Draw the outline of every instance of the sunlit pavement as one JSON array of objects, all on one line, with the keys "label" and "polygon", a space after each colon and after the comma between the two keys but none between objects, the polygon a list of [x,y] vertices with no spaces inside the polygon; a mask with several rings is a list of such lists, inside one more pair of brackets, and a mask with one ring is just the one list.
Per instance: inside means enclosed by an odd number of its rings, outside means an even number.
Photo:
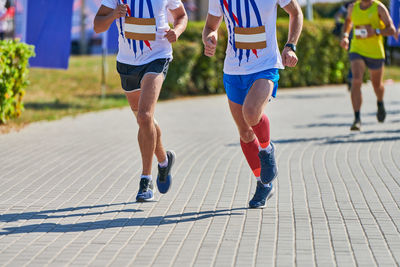
[{"label": "sunlit pavement", "polygon": [[388,115],[383,125],[376,121],[376,100],[370,85],[365,85],[361,132],[349,132],[353,117],[348,93],[345,86],[339,86],[279,91],[278,99],[268,105],[267,110],[272,126],[272,137],[277,149],[279,176],[275,183],[276,193],[269,201],[265,209],[250,210],[246,207],[257,185],[241,152],[237,130],[230,116],[225,95],[160,102],[157,107],[156,116],[163,130],[163,142],[167,149],[173,149],[177,155],[172,188],[166,195],[155,192],[155,202],[135,203],[141,168],[140,154],[136,139],[137,126],[129,108],[92,113],[58,121],[33,124],[20,131],[0,136],[0,265],[21,266],[65,265],[118,266],[311,266],[399,266],[400,259],[400,84],[387,85],[386,104]]}]

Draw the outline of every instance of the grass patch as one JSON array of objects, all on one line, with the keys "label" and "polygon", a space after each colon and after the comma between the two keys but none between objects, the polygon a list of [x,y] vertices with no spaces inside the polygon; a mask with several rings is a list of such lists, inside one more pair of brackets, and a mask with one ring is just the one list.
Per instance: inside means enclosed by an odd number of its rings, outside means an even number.
[{"label": "grass patch", "polygon": [[393,80],[399,82],[400,80],[400,66],[387,66],[386,68],[385,66],[384,76],[384,80],[392,79]]},{"label": "grass patch", "polygon": [[101,56],[75,56],[70,58],[70,65],[68,70],[56,70],[31,68],[29,76],[30,84],[26,90],[26,94],[23,100],[25,109],[22,113],[21,117],[9,122],[6,126],[1,126],[4,132],[6,128],[17,128],[28,123],[43,120],[55,120],[67,116],[75,115],[86,112],[127,106],[128,104],[121,89],[119,77],[115,70],[115,56],[111,56],[107,57],[107,63],[108,69],[106,77],[107,86],[105,99],[101,98]]},{"label": "grass patch", "polygon": [[[108,69],[106,77],[107,82],[106,97],[101,99],[101,56],[73,56],[70,60],[70,65],[69,70],[31,69],[29,77],[30,84],[26,90],[26,94],[23,100],[25,105],[25,109],[20,118],[10,121],[5,125],[0,126],[0,133],[9,131],[12,129],[18,129],[31,122],[46,120],[55,120],[67,116],[73,116],[82,113],[112,108],[124,107],[128,105],[121,88],[119,77],[115,69],[115,56],[111,56],[107,57],[107,63]],[[400,81],[400,66],[392,66],[385,69],[385,80],[389,79]]]}]

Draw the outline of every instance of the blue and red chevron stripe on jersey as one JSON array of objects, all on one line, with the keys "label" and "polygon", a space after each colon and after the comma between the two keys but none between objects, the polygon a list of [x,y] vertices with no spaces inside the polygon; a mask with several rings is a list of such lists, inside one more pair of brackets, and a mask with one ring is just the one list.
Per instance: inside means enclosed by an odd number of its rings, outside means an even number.
[{"label": "blue and red chevron stripe on jersey", "polygon": [[[127,8],[127,12],[128,16],[132,17],[132,15],[135,16],[135,0],[131,0],[131,4],[130,8],[128,4]],[[151,0],[146,0],[147,7],[149,12],[150,18],[154,18],[154,13],[152,5]],[[152,50],[151,45],[149,41],[138,41],[141,52],[143,53],[144,44],[151,50]],[[144,4],[144,0],[139,0],[139,18],[143,18]],[[136,40],[132,40],[133,42],[132,41],[133,50],[136,56],[137,51],[137,47]],[[122,18],[120,18],[120,28],[121,34],[125,41],[125,38],[122,27]],[[127,4],[127,0],[119,0],[117,1],[121,4]],[[130,46],[131,46],[131,40],[127,39]]]},{"label": "blue and red chevron stripe on jersey", "polygon": [[[233,25],[233,27],[244,27],[243,23],[241,2],[245,1],[244,2],[246,27],[250,27],[251,23],[250,6],[252,8],[257,20],[258,26],[262,26],[262,22],[260,13],[258,8],[254,0],[236,0],[236,15],[233,11],[232,4],[232,0],[220,0],[221,7],[225,15],[229,18]],[[238,54],[239,65],[241,61],[243,56],[243,49],[239,49],[235,48],[234,34],[229,21],[228,22],[228,27],[230,30],[231,34],[230,38],[230,42],[236,54],[237,50],[239,50],[239,56]],[[257,50],[252,48],[252,53],[258,58]],[[250,50],[246,50],[246,54],[247,60],[249,60],[250,54]]]}]

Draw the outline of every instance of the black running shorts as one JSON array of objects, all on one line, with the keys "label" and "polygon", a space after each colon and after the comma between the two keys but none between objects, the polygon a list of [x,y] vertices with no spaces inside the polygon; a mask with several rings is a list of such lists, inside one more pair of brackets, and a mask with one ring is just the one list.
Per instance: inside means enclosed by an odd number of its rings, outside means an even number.
[{"label": "black running shorts", "polygon": [[357,60],[363,60],[368,69],[370,69],[375,70],[380,69],[383,67],[385,60],[383,59],[375,59],[363,56],[357,53],[351,52],[353,53],[349,53],[349,57],[350,61]]},{"label": "black running shorts", "polygon": [[117,61],[117,70],[120,76],[122,88],[127,92],[130,92],[141,89],[141,82],[143,78],[146,74],[163,74],[165,79],[168,70],[170,59],[164,59],[157,59],[147,64],[141,65],[132,65],[121,63]]}]

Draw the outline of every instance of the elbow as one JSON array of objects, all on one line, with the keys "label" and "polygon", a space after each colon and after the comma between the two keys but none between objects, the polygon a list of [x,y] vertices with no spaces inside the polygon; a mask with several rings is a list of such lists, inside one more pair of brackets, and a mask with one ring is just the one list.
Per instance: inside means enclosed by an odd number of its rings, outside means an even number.
[{"label": "elbow", "polygon": [[397,32],[394,26],[391,26],[390,29],[390,35],[394,35],[393,36],[397,34]]},{"label": "elbow", "polygon": [[100,29],[99,26],[98,27],[95,23],[93,29],[96,34],[102,33],[104,31]]}]

